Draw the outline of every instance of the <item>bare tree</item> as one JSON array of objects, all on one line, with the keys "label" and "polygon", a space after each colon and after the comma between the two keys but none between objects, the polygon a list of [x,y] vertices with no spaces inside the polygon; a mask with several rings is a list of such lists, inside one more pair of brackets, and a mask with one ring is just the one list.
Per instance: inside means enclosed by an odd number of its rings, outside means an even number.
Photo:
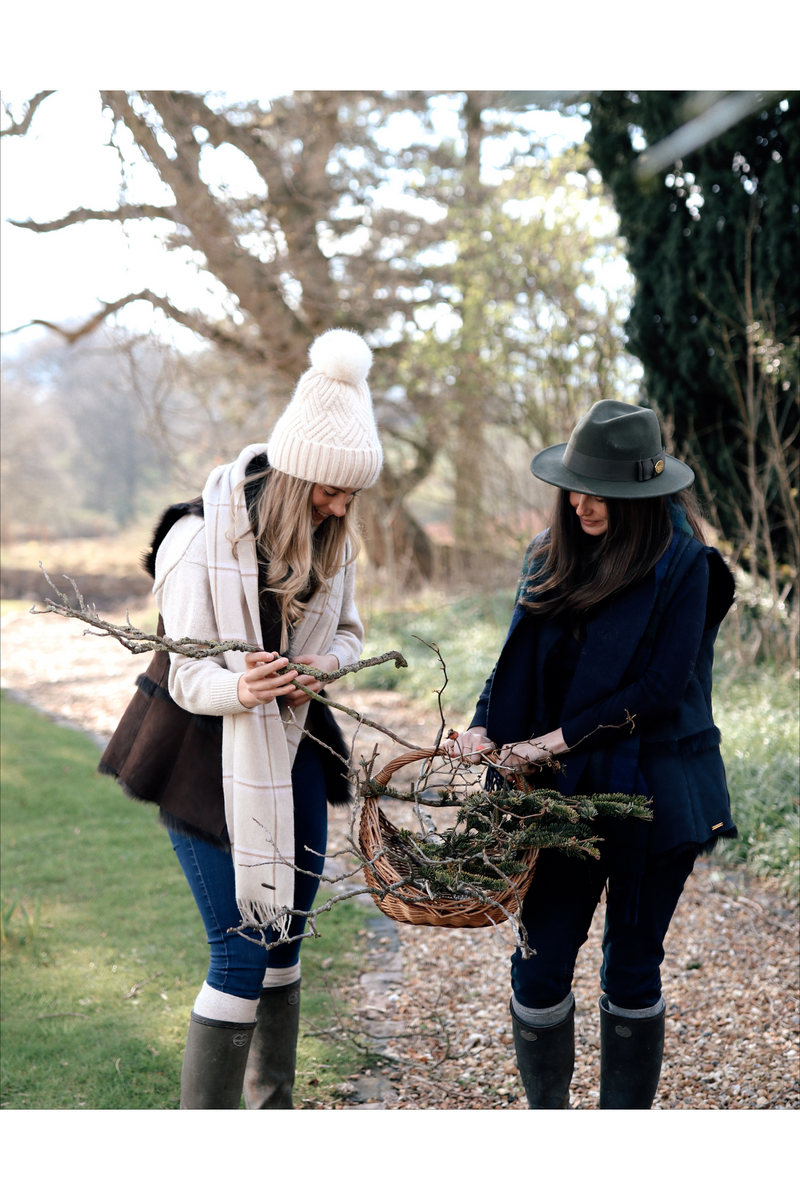
[{"label": "bare tree", "polygon": [[[738,410],[738,424],[746,451],[746,468],[739,485],[743,503],[732,497],[740,528],[739,546],[755,582],[762,573],[768,582],[770,617],[787,615],[789,627],[789,655],[793,666],[797,663],[798,616],[800,612],[796,597],[791,615],[786,612],[786,599],[796,587],[800,557],[800,513],[798,505],[800,394],[796,361],[800,350],[800,338],[795,337],[788,346],[775,338],[775,312],[768,296],[754,292],[752,281],[752,243],[759,211],[754,195],[745,231],[745,263],[742,293],[737,292],[732,279],[728,280],[734,305],[733,313],[720,311],[703,292],[698,293],[717,321],[721,354]],[[788,548],[787,562],[779,563],[774,544],[777,538]],[[706,497],[713,507],[713,494]],[[760,631],[756,651],[764,633]]]},{"label": "bare tree", "polygon": [[[503,421],[509,406],[498,402],[498,391],[526,388],[525,371],[541,371],[541,358],[524,357],[524,337],[560,327],[585,310],[575,291],[586,279],[577,256],[591,257],[602,241],[543,216],[510,218],[504,207],[510,198],[524,204],[526,193],[555,196],[572,184],[576,160],[553,169],[534,139],[493,109],[497,92],[460,93],[459,134],[451,140],[427,136],[399,150],[387,148],[386,125],[397,112],[414,113],[421,133],[432,132],[431,92],[302,91],[261,104],[220,102],[209,94],[173,91],[103,91],[100,97],[113,122],[122,175],[120,203],[110,210],[80,208],[46,221],[15,219],[14,224],[40,236],[85,222],[167,221],[167,248],[185,252],[224,286],[226,314],[217,320],[198,310],[184,309],[150,289],[109,299],[75,328],[36,318],[74,344],[131,303],[141,300],[205,339],[221,355],[249,363],[262,377],[273,408],[305,368],[310,340],[331,325],[344,325],[366,335],[376,351],[371,383],[387,448],[387,467],[378,486],[364,497],[372,551],[396,582],[430,577],[434,561],[429,537],[410,511],[408,496],[428,477],[442,451],[452,466],[457,557],[481,569],[482,558],[496,556],[496,534],[487,518],[487,428]],[[209,181],[215,154],[222,149],[244,156],[253,182],[246,197]],[[511,137],[517,153],[504,177],[488,181],[482,172],[486,143]],[[164,202],[139,201],[132,163],[147,162],[163,186]],[[164,404],[151,406],[162,442],[167,427]],[[434,324],[435,313],[448,313],[449,335]],[[23,134],[31,122],[17,121],[7,132]],[[510,173],[521,181],[515,196],[507,181]],[[553,393],[556,412],[564,396]],[[546,308],[551,317],[537,325]]]}]

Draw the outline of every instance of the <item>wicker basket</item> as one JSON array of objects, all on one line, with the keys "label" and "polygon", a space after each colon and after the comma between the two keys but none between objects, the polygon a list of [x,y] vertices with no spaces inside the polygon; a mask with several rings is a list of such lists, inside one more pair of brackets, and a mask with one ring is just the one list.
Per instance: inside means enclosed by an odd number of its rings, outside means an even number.
[{"label": "wicker basket", "polygon": [[[399,922],[430,926],[479,928],[499,924],[517,911],[531,883],[539,851],[534,848],[521,855],[527,869],[524,873],[509,877],[513,886],[495,894],[492,902],[469,898],[443,897],[433,899],[424,891],[407,884],[383,895],[373,895],[374,902],[384,914]],[[373,865],[362,868],[369,887],[387,888],[410,875],[410,862],[396,828],[380,809],[377,795],[364,796],[359,836],[362,853]],[[386,787],[396,770],[412,762],[440,755],[446,755],[446,751],[432,749],[411,752],[392,760],[374,778],[379,787]],[[381,850],[381,857],[372,863]]]}]

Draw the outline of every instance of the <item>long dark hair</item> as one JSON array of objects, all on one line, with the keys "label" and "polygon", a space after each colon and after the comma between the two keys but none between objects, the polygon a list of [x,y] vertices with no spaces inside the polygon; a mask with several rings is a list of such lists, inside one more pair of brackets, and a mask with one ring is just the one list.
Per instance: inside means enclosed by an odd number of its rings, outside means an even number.
[{"label": "long dark hair", "polygon": [[[542,548],[543,554],[537,556],[534,569],[528,577],[520,603],[531,611],[548,617],[568,612],[579,617],[612,595],[643,579],[668,549],[674,530],[666,496],[632,499],[605,498],[608,518],[607,533],[597,536],[583,534],[568,491],[559,490],[551,520]],[[694,494],[686,489],[670,498],[684,509],[689,524],[696,538],[705,544],[701,523],[701,512]]]}]

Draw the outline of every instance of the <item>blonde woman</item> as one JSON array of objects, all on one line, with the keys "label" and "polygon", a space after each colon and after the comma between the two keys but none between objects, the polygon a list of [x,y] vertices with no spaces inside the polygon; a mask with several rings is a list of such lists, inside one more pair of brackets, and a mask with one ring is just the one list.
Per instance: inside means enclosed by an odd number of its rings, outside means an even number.
[{"label": "blonde woman", "polygon": [[[327,707],[310,703],[298,684],[321,690],[303,665],[330,672],[359,658],[364,633],[353,599],[355,561],[359,546],[354,511],[356,493],[377,481],[383,462],[367,381],[372,353],[358,334],[333,329],[316,340],[310,351],[311,362],[267,444],[248,445],[234,463],[214,468],[199,499],[172,507],[163,515],[145,564],[155,579],[154,592],[164,630],[171,636],[244,641],[264,647],[257,653],[230,652],[202,660],[156,654],[105,754],[100,769],[117,777],[129,795],[157,803],[203,920],[211,950],[209,972],[193,1006],[181,1078],[181,1108],[238,1108],[243,1088],[247,1108],[291,1108],[299,1017],[300,941],[268,949],[230,931],[240,923],[263,924],[287,909],[310,910],[326,855],[327,802],[344,803],[349,798],[344,765],[335,753],[346,755],[343,739]],[[285,917],[277,925],[294,937],[304,929],[302,916]]]}]

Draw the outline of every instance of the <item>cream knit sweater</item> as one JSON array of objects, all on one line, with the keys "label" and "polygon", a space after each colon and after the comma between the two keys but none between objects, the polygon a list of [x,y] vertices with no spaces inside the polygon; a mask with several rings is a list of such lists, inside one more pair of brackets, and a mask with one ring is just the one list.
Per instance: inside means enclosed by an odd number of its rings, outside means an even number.
[{"label": "cream knit sweater", "polygon": [[[218,637],[211,598],[203,518],[189,515],[180,519],[168,533],[159,549],[156,562],[156,583],[152,591],[169,636],[175,639],[188,636],[211,640]],[[222,656],[197,660],[171,654],[169,690],[172,697],[181,707],[193,713],[224,716],[248,711],[239,702],[237,692],[240,673],[228,670]],[[340,665],[357,661],[362,650],[364,631],[354,601],[355,563],[345,567],[342,603],[338,625],[331,645],[325,652],[335,656]]]}]

